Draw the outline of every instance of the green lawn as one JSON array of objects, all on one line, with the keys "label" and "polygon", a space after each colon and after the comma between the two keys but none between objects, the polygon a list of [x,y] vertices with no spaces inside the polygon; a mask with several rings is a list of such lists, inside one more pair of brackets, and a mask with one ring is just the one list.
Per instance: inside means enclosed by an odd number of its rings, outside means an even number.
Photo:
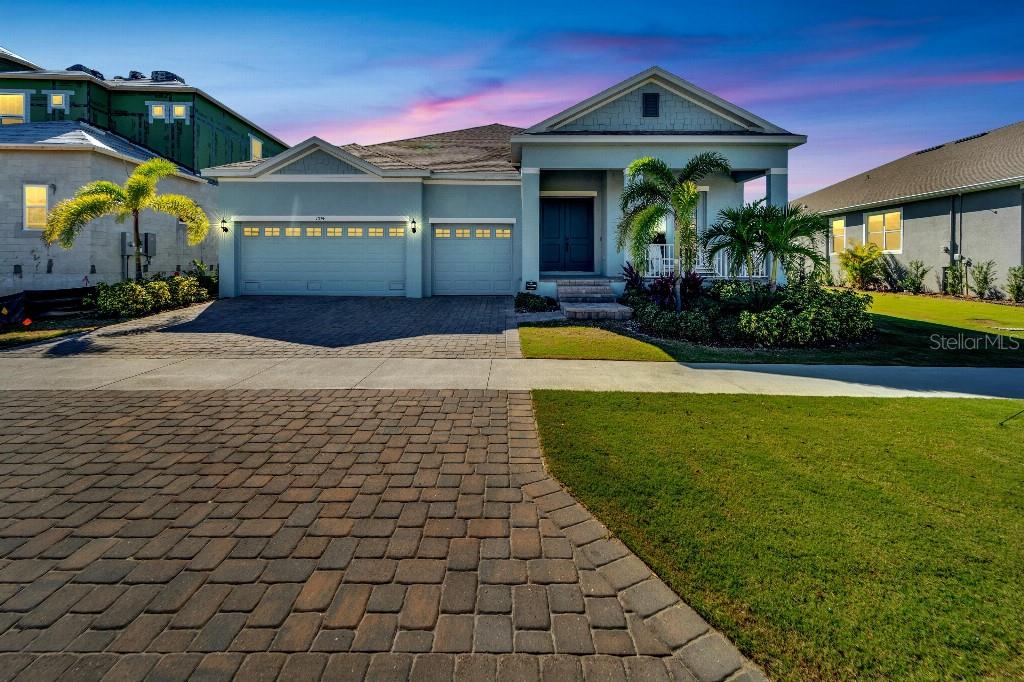
[{"label": "green lawn", "polygon": [[[594,324],[540,323],[519,328],[524,357],[532,358],[769,363],[904,365],[948,366],[1024,366],[1024,307],[930,297],[893,294],[874,294],[872,312],[878,333],[874,339],[852,348],[832,349],[792,349],[772,350],[716,347],[640,336],[621,323]],[[964,337],[981,345],[971,349],[936,348],[932,338],[936,336],[947,338]],[[1002,345],[983,346],[985,339],[997,341]]]},{"label": "green lawn", "polygon": [[111,321],[90,317],[68,317],[33,321],[30,326],[16,325],[0,325],[0,348],[7,348],[46,340],[63,336],[92,330],[109,323]]},{"label": "green lawn", "polygon": [[534,395],[543,447],[551,472],[687,601],[777,679],[1021,679],[1024,671],[1024,415],[999,423],[1024,408],[1024,401],[832,398],[537,391]]}]

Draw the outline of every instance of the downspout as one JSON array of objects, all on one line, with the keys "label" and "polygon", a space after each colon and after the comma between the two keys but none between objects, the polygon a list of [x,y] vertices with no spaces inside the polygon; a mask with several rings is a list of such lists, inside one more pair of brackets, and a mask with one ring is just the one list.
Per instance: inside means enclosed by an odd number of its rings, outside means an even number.
[{"label": "downspout", "polygon": [[963,249],[964,230],[963,219],[963,193],[958,194],[959,213],[958,217],[959,229],[958,252],[960,256],[960,265],[963,269],[963,284],[964,290],[960,293],[966,296],[968,284],[965,259]]}]

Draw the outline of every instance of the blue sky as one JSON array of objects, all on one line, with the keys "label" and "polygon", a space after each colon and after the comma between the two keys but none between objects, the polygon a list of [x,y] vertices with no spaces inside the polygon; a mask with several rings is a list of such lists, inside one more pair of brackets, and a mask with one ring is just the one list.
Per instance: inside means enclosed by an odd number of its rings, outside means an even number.
[{"label": "blue sky", "polygon": [[1024,118],[1024,5],[1016,2],[788,2],[672,3],[539,2],[243,3],[182,1],[124,8],[124,4],[98,0],[83,12],[81,2],[24,3],[4,9],[0,44],[46,67],[62,68],[79,61],[110,76],[157,69],[173,70],[292,144],[314,134],[336,143],[380,141],[494,122],[527,126],[655,63],[786,128],[809,136],[808,144],[792,152],[791,197],[799,195],[910,152]]}]

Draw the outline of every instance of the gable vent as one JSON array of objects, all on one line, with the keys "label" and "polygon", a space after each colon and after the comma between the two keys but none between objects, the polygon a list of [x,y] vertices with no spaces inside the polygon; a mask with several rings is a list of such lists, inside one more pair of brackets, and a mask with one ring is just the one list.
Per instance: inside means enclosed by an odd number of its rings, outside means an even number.
[{"label": "gable vent", "polygon": [[660,93],[642,93],[642,113],[643,117],[660,117]]}]

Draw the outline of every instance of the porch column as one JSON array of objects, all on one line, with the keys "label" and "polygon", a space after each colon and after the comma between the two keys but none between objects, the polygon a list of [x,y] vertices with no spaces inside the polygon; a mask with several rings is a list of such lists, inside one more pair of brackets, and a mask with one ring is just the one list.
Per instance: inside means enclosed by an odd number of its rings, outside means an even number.
[{"label": "porch column", "polygon": [[[223,233],[218,227],[211,228],[210,232],[217,241],[219,282],[219,296],[223,298],[234,297],[239,294],[236,254],[238,247],[237,233],[240,228],[229,216],[229,229],[227,233]],[[219,221],[215,217],[210,220],[212,226],[216,226]]]},{"label": "porch column", "polygon": [[522,281],[519,289],[524,291],[527,281],[539,282],[539,227],[540,213],[539,209],[540,189],[540,168],[521,168],[521,214],[522,218],[521,237],[521,265]]},{"label": "porch column", "polygon": [[[770,168],[766,174],[766,203],[773,206],[784,207],[788,204],[788,168]],[[780,267],[778,274],[778,283],[784,285],[786,282],[786,275],[783,268]]]},{"label": "porch column", "polygon": [[624,173],[611,170],[605,172],[604,199],[605,239],[604,244],[605,253],[604,260],[604,274],[609,277],[617,277],[621,275],[626,256],[617,249],[617,235],[618,223],[621,216],[620,202],[622,190],[624,185]]},{"label": "porch column", "polygon": [[[423,184],[419,183],[416,200],[410,205],[405,237],[406,257],[405,297],[410,298],[422,298],[424,294],[424,256],[425,244],[429,236],[429,225],[424,217],[423,204]],[[411,228],[414,220],[418,228],[414,235]]]}]

